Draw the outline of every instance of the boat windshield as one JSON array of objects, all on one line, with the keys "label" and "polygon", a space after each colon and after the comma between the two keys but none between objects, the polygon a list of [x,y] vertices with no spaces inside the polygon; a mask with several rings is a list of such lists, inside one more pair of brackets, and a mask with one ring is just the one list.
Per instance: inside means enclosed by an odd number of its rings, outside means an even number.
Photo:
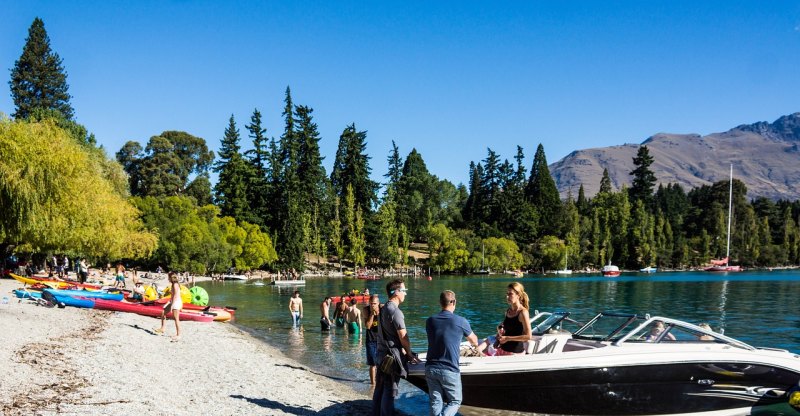
[{"label": "boat windshield", "polygon": [[625,313],[601,312],[574,333],[574,338],[601,341],[612,341],[620,338],[627,333],[626,328],[634,328],[646,319],[635,314]]},{"label": "boat windshield", "polygon": [[563,329],[569,330],[570,323],[574,330],[583,325],[568,317],[570,313],[565,311],[551,312],[541,312],[535,311],[534,315],[531,319],[531,333],[534,335],[539,335],[555,331],[561,331]]}]

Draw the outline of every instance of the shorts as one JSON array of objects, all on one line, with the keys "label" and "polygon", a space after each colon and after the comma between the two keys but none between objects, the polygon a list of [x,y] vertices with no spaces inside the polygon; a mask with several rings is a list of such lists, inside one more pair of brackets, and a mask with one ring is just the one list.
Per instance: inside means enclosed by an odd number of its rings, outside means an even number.
[{"label": "shorts", "polygon": [[179,301],[172,301],[168,303],[164,306],[164,310],[167,311],[181,310],[182,308],[182,301],[178,300]]},{"label": "shorts", "polygon": [[361,331],[357,322],[350,322],[348,325],[348,332],[352,334],[357,334]]},{"label": "shorts", "polygon": [[116,277],[116,281],[119,282],[124,282],[125,280],[125,279],[124,275],[117,275]]},{"label": "shorts", "polygon": [[366,342],[366,350],[367,364],[370,366],[377,366],[377,342]]}]

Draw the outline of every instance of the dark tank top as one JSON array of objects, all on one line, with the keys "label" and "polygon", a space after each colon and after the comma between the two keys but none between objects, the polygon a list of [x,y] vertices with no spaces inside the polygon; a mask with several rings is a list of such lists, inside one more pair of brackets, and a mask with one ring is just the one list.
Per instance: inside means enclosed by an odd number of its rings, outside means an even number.
[{"label": "dark tank top", "polygon": [[[516,316],[512,317],[505,316],[503,323],[506,336],[516,336],[523,335],[523,326],[519,319],[518,313]],[[505,352],[520,353],[524,352],[523,343],[519,341],[508,341],[500,346]]]}]

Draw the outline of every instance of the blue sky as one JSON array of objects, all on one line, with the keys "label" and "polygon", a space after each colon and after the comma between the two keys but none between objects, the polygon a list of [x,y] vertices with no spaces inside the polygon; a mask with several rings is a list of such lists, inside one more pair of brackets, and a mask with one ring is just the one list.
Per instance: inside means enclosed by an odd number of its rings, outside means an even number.
[{"label": "blue sky", "polygon": [[261,111],[269,136],[280,137],[283,122],[281,118],[285,87],[290,86],[295,103],[311,106],[322,136],[321,146],[328,174],[341,131],[351,123],[368,132],[368,151],[375,180],[386,172],[386,158],[394,139],[404,157],[414,147],[422,154],[431,173],[458,183],[467,181],[469,162],[483,160],[488,146],[511,161],[519,144],[524,147],[528,169],[537,145],[543,143],[550,164],[578,149],[641,142],[657,132],[708,134],[755,121],[770,121],[800,109],[800,2],[710,2],[687,1],[653,2],[419,2],[113,1],[91,2],[3,1],[0,19],[0,64],[3,70],[0,112],[11,114],[13,107],[8,87],[9,71],[19,57],[31,22],[37,15],[44,20],[54,50],[63,58],[77,121],[85,125],[112,155],[129,139],[145,144],[150,137],[166,130],[183,130],[205,139],[216,150],[231,113],[237,118],[245,147],[251,146],[245,128],[255,107]]}]

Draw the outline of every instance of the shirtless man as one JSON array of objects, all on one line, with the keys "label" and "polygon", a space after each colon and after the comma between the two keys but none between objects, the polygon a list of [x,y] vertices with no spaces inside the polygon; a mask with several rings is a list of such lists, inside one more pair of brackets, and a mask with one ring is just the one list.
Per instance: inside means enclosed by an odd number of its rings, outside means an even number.
[{"label": "shirtless man", "polygon": [[299,326],[300,320],[303,316],[303,309],[302,300],[300,297],[300,291],[295,291],[289,303],[289,308],[293,321],[293,326]]},{"label": "shirtless man", "polygon": [[361,311],[357,304],[357,301],[354,297],[351,302],[351,306],[347,310],[345,320],[346,318],[348,332],[351,334],[360,334],[362,328],[361,317]]},{"label": "shirtless man", "polygon": [[332,301],[331,297],[326,297],[320,305],[320,309],[321,317],[320,322],[322,331],[326,331],[330,330],[331,324],[329,313],[329,309]]}]

